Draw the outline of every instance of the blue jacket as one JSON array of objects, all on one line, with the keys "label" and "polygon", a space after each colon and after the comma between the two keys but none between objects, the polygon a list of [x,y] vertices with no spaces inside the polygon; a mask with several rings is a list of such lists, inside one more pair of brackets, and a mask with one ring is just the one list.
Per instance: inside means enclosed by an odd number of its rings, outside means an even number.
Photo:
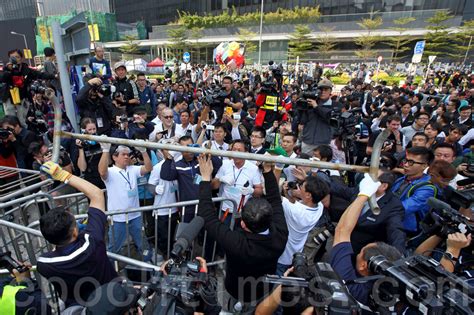
[{"label": "blue jacket", "polygon": [[140,103],[141,106],[145,106],[148,102],[149,104],[150,102],[151,114],[153,117],[156,113],[156,98],[155,94],[150,87],[151,86],[146,86],[144,90],[142,91],[138,90],[139,97]]},{"label": "blue jacket", "polygon": [[428,198],[435,196],[435,192],[439,188],[435,188],[433,184],[425,185],[413,190],[408,198],[410,189],[416,185],[423,182],[427,182],[430,180],[430,176],[424,173],[423,176],[413,181],[402,190],[404,191],[398,191],[400,187],[406,179],[406,176],[399,178],[392,187],[392,192],[399,197],[405,210],[405,217],[403,221],[403,226],[406,231],[415,232],[419,231],[418,223],[418,219],[423,219],[429,210],[429,207],[427,203]]},{"label": "blue jacket", "polygon": [[103,59],[104,60],[97,60],[97,58],[96,57],[92,57],[89,62],[89,66],[91,70],[94,75],[98,75],[101,79],[105,81],[109,81],[112,77],[112,73],[111,69],[110,64],[107,60]]},{"label": "blue jacket", "polygon": [[[178,180],[179,196],[180,201],[197,200],[199,196],[199,183],[194,180],[196,175],[200,175],[198,159],[194,158],[191,162],[187,162],[183,159],[176,162],[173,160],[167,159],[162,166],[160,175],[162,179],[170,181],[174,180]],[[213,172],[213,178],[217,173],[217,172],[222,165],[222,161],[218,157],[212,156]],[[196,207],[192,206],[193,210]]]}]

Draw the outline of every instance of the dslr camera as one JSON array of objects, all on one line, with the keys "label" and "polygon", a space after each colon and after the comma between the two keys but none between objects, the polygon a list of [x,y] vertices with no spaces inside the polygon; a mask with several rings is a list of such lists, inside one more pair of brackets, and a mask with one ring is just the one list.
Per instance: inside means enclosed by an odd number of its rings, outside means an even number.
[{"label": "dslr camera", "polygon": [[13,130],[10,128],[5,128],[7,129],[1,128],[0,129],[0,140],[4,140],[8,139],[11,134],[13,134]]},{"label": "dslr camera", "polygon": [[44,95],[46,92],[48,88],[40,81],[36,80],[30,86],[30,91],[35,94],[40,94]]},{"label": "dslr camera", "polygon": [[94,85],[92,86],[92,90],[104,96],[110,96],[114,93],[115,89],[115,86],[108,84],[103,84],[99,85]]},{"label": "dslr camera", "polygon": [[314,100],[318,100],[321,91],[320,90],[317,86],[317,82],[307,87],[307,89],[303,90],[300,95],[296,103],[296,110],[301,111],[307,111],[309,107],[308,101],[306,100],[310,99]]}]

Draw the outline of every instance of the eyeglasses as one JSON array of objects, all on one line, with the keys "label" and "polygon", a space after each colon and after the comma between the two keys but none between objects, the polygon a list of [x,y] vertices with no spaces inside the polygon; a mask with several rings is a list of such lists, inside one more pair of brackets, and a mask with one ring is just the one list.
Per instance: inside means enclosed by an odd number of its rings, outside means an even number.
[{"label": "eyeglasses", "polygon": [[410,166],[413,166],[414,164],[418,164],[422,165],[427,163],[425,162],[419,162],[409,159],[403,159],[402,162],[402,164],[406,164]]},{"label": "eyeglasses", "polygon": [[249,137],[254,138],[263,138],[263,137],[255,135],[252,135]]},{"label": "eyeglasses", "polygon": [[163,118],[167,119],[171,119],[174,117],[172,116],[163,116]]}]

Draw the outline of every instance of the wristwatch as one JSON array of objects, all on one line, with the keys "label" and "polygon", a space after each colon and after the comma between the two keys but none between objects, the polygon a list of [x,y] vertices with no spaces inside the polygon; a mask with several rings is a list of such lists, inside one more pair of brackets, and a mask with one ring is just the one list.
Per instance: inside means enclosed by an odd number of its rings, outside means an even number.
[{"label": "wristwatch", "polygon": [[445,252],[445,256],[447,256],[451,261],[456,262],[458,261],[458,257],[453,257],[455,256],[451,253],[447,251]]}]

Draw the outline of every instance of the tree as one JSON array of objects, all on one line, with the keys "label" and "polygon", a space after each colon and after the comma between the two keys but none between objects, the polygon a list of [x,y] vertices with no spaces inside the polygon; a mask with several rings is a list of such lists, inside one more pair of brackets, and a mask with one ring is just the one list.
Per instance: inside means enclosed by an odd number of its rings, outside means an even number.
[{"label": "tree", "polygon": [[456,34],[455,57],[458,62],[463,62],[466,56],[472,48],[473,42],[472,41],[474,37],[474,20],[464,21],[464,22],[460,29],[460,32]]},{"label": "tree", "polygon": [[190,55],[192,56],[196,56],[193,58],[195,62],[200,63],[201,59],[201,48],[204,47],[203,43],[200,43],[198,40],[203,37],[203,28],[201,27],[193,27],[190,31],[190,37],[191,43],[190,45],[193,51],[194,52]]},{"label": "tree", "polygon": [[176,59],[180,59],[180,54],[187,49],[188,43],[188,37],[186,28],[183,26],[179,26],[181,27],[172,28],[168,30],[168,35],[170,43],[168,46],[173,52],[174,56]]},{"label": "tree", "polygon": [[374,31],[384,23],[381,17],[374,17],[372,12],[370,18],[363,18],[360,22],[356,23],[363,29],[367,31],[367,33],[355,39],[356,44],[361,47],[359,51],[355,51],[356,55],[366,61],[371,58],[377,57],[377,51],[373,49],[373,48],[377,42],[381,41],[381,37],[377,35],[374,35]]},{"label": "tree", "polygon": [[331,51],[333,51],[336,45],[336,42],[334,37],[329,34],[333,32],[335,28],[336,27],[329,27],[321,25],[320,24],[319,28],[322,32],[322,34],[316,37],[317,47],[316,47],[322,56],[323,62],[329,58]]},{"label": "tree", "polygon": [[124,55],[122,59],[126,59],[130,56],[133,61],[134,67],[135,69],[135,55],[139,54],[140,53],[139,44],[136,37],[131,35],[127,35],[126,34],[125,39],[127,43],[119,48],[119,51]]},{"label": "tree", "polygon": [[430,31],[425,35],[425,40],[426,42],[424,52],[424,56],[435,55],[439,57],[450,57],[454,51],[454,45],[453,38],[448,30],[449,26],[445,23],[454,17],[454,15],[451,15],[448,10],[442,10],[440,11],[436,11],[434,15],[426,20],[428,24],[426,28]]},{"label": "tree", "polygon": [[245,54],[246,64],[250,64],[251,58],[250,59],[250,54],[255,53],[257,50],[257,44],[251,39],[253,38],[257,35],[256,33],[247,28],[238,28],[238,32],[239,31],[236,35],[238,36],[239,42],[241,42],[245,47]]},{"label": "tree", "polygon": [[409,28],[405,27],[407,25],[417,19],[413,17],[402,17],[400,18],[396,19],[392,22],[398,26],[389,28],[399,33],[398,35],[393,37],[388,41],[388,45],[392,47],[394,51],[393,57],[393,61],[397,61],[402,58],[401,54],[411,49],[410,48],[409,45],[412,40],[408,32]]},{"label": "tree", "polygon": [[310,34],[312,30],[308,26],[304,25],[295,25],[295,31],[288,37],[290,38],[289,45],[289,57],[290,61],[295,62],[297,57],[299,56],[300,60],[307,58],[308,53],[312,48],[312,39]]}]

